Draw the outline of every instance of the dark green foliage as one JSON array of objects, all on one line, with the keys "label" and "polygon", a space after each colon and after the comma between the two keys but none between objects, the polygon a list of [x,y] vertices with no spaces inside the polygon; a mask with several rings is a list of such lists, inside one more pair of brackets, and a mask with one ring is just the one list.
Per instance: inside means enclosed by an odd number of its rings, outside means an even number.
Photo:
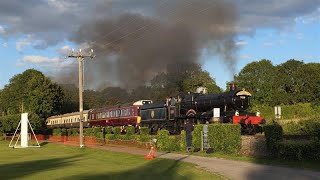
[{"label": "dark green foliage", "polygon": [[72,128],[72,136],[78,136],[80,134],[78,132],[78,128]]},{"label": "dark green foliage", "polygon": [[233,154],[239,153],[241,146],[241,132],[240,125],[234,124],[212,124],[208,125],[208,137],[210,146],[212,147],[214,152],[231,153],[235,153]]},{"label": "dark green foliage", "polygon": [[95,136],[95,133],[94,128],[88,128],[84,129],[84,136]]},{"label": "dark green foliage", "polygon": [[140,130],[140,135],[149,135],[149,128],[145,127],[141,127]]},{"label": "dark green foliage", "polygon": [[283,140],[285,141],[278,142],[278,158],[286,160],[320,160],[320,144],[319,142],[311,141],[301,141]]},{"label": "dark green foliage", "polygon": [[73,136],[72,131],[72,129],[67,129],[67,135],[69,136]]},{"label": "dark green foliage", "polygon": [[112,127],[109,126],[105,128],[105,134],[112,134]]},{"label": "dark green foliage", "polygon": [[136,139],[137,141],[146,142],[150,142],[152,140],[150,135],[149,134],[143,135],[145,134],[139,134],[141,135],[136,135]]},{"label": "dark green foliage", "polygon": [[111,140],[115,140],[116,138],[114,134],[105,134],[105,139]]},{"label": "dark green foliage", "polygon": [[68,133],[67,129],[63,128],[61,130],[61,136],[68,136]]},{"label": "dark green foliage", "polygon": [[[21,114],[12,114],[14,115],[0,116],[0,127],[1,127],[3,131],[12,132],[14,132],[16,129],[21,119]],[[41,119],[38,115],[34,113],[30,113],[29,115],[28,113],[28,119],[34,131],[38,131],[42,129],[42,125],[43,121]]]},{"label": "dark green foliage", "polygon": [[272,155],[276,155],[278,151],[278,148],[277,143],[283,140],[283,132],[282,128],[279,124],[276,123],[272,124],[263,126],[263,130],[265,134],[267,146],[268,150],[270,151]]},{"label": "dark green foliage", "polygon": [[201,124],[197,124],[199,125],[195,125],[194,130],[192,133],[192,146],[195,148],[200,148],[201,146],[201,133],[203,130],[203,126],[205,125]]},{"label": "dark green foliage", "polygon": [[318,138],[320,134],[320,120],[319,122],[318,118],[312,118],[310,119],[303,120],[297,121],[291,121],[287,122],[282,120],[280,125],[281,125],[283,129],[283,134],[286,135],[302,135],[309,136],[313,138]]},{"label": "dark green foliage", "polygon": [[129,135],[134,135],[135,133],[135,127],[131,126],[127,126],[126,129],[126,134]]},{"label": "dark green foliage", "polygon": [[96,132],[95,135],[96,138],[99,139],[104,139],[105,138],[103,132]]},{"label": "dark green foliage", "polygon": [[0,119],[0,121],[3,131],[12,132],[16,129],[20,121],[21,117],[21,115],[19,114],[15,114],[13,115],[1,116]]},{"label": "dark green foliage", "polygon": [[59,128],[55,128],[57,129],[53,129],[53,134],[51,135],[57,136],[61,136],[62,134],[62,130]]},{"label": "dark green foliage", "polygon": [[21,74],[16,75],[10,79],[10,84],[5,86],[1,93],[0,100],[1,107],[7,115],[14,114],[24,112],[35,113],[41,117],[41,118],[45,118],[49,116],[57,114],[61,112],[61,108],[63,101],[64,95],[61,88],[40,72],[36,70],[32,69],[28,69]]},{"label": "dark green foliage", "polygon": [[135,127],[131,126],[127,126],[126,129],[126,134],[127,140],[135,139],[134,138],[134,136],[133,136],[135,133]]},{"label": "dark green foliage", "polygon": [[180,150],[178,136],[171,136],[169,135],[169,131],[165,130],[159,130],[157,134],[157,148],[162,151],[178,151]]},{"label": "dark green foliage", "polygon": [[121,134],[121,128],[119,127],[114,127],[113,130],[115,136],[116,134],[116,136]]}]

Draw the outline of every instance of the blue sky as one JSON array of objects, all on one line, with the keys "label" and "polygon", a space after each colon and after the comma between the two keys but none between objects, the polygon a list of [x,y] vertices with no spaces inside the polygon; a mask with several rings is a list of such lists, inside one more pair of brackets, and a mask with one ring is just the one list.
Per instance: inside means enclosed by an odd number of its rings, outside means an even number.
[{"label": "blue sky", "polygon": [[[96,0],[89,5],[81,1],[42,0],[37,6],[31,6],[38,1],[31,1],[27,3],[14,0],[10,2],[0,2],[0,51],[1,56],[0,63],[0,89],[4,87],[14,75],[20,73],[29,68],[35,68],[54,78],[62,73],[65,76],[71,75],[66,72],[73,68],[71,71],[76,71],[75,60],[63,58],[70,52],[71,48],[87,47],[88,45],[79,42],[72,39],[72,33],[76,32],[79,24],[80,25],[105,16],[102,11],[96,8],[107,2]],[[242,0],[237,4],[239,13],[238,19],[234,25],[238,31],[233,35],[234,45],[236,48],[234,65],[236,74],[248,63],[262,59],[269,59],[276,65],[291,59],[303,60],[305,63],[314,62],[320,63],[320,1],[316,0],[312,0],[300,3],[298,0],[284,1],[279,5],[276,0],[264,1],[256,1]],[[203,63],[202,67],[210,73],[220,87],[225,88],[226,81],[232,80],[232,73],[225,61],[221,56],[213,56],[212,54],[199,57]],[[113,0],[113,6],[108,5],[109,10],[114,7],[117,10],[124,8],[127,12],[132,5],[133,12],[141,12],[145,15],[152,11],[151,5],[146,8],[146,2],[142,0],[134,6],[126,0]],[[108,74],[109,80],[102,81],[109,85],[117,85],[116,81],[120,81],[115,74]],[[15,8],[16,11],[2,10],[1,8]],[[80,13],[87,10],[83,7],[88,7],[87,14]],[[52,11],[53,6],[57,11]],[[70,6],[74,9],[69,10]],[[97,76],[91,76],[92,79]]]}]

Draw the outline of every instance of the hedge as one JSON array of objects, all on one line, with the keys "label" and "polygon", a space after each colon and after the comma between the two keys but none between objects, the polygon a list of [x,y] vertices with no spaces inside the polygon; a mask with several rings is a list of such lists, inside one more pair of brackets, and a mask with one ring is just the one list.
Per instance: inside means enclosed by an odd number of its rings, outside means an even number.
[{"label": "hedge", "polygon": [[285,140],[277,143],[278,146],[278,150],[277,157],[281,159],[288,160],[320,160],[320,143],[315,141],[299,141]]},{"label": "hedge", "polygon": [[139,132],[140,130],[140,135],[149,135],[149,128],[147,127],[140,127],[140,128]]},{"label": "hedge", "polygon": [[112,127],[109,126],[105,128],[105,134],[112,134]]},{"label": "hedge", "polygon": [[180,149],[181,151],[185,151],[186,149],[186,131],[182,130],[180,136],[180,142],[179,146],[180,144]]},{"label": "hedge", "polygon": [[57,129],[53,129],[53,135],[56,136],[61,136],[62,134],[62,132],[60,128],[55,128]]},{"label": "hedge", "polygon": [[229,153],[233,153],[235,154],[239,153],[241,146],[241,129],[240,125],[236,124],[212,124],[208,125],[208,138],[210,146],[213,150],[215,152]]},{"label": "hedge", "polygon": [[199,125],[195,125],[194,129],[192,133],[192,146],[195,148],[200,148],[201,146],[201,133],[203,130],[203,126],[205,125],[201,124],[197,124]]},{"label": "hedge", "polygon": [[319,118],[311,118],[309,119],[297,121],[288,121],[290,122],[283,121],[279,122],[283,129],[283,134],[286,135],[307,135],[312,137],[319,138],[320,136],[320,122]]},{"label": "hedge", "polygon": [[[214,152],[233,153],[237,153],[240,151],[241,145],[241,130],[240,125],[234,124],[209,124],[208,127],[208,137],[211,148],[213,148]],[[200,148],[201,146],[201,133],[203,130],[203,124],[199,124],[201,125],[196,125],[192,134],[192,146],[195,148]]]},{"label": "hedge", "polygon": [[278,153],[278,147],[277,143],[283,140],[283,132],[282,128],[279,124],[275,123],[273,124],[263,126],[264,133],[265,133],[267,149],[270,151],[273,156],[276,156]]},{"label": "hedge", "polygon": [[161,151],[178,151],[180,150],[179,141],[179,137],[177,136],[170,136],[168,130],[159,130],[157,133],[157,148]]}]

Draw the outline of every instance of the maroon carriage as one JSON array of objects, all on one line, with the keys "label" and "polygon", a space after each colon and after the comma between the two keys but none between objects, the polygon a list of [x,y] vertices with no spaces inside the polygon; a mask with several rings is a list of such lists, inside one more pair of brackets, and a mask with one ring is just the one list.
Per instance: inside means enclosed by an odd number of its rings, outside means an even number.
[{"label": "maroon carriage", "polygon": [[139,110],[142,105],[152,103],[152,101],[150,100],[141,100],[134,103],[130,104],[115,106],[96,109],[92,110],[88,115],[89,115],[89,126],[92,127],[96,127],[115,126],[126,126],[130,125],[135,126],[139,125],[140,121],[140,115]]}]

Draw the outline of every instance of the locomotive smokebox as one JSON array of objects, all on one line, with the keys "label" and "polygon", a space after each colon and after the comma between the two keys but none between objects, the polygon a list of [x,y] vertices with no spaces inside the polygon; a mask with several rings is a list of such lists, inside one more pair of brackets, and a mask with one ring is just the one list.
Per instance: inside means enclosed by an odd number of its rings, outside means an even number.
[{"label": "locomotive smokebox", "polygon": [[236,91],[237,89],[237,84],[235,82],[231,82],[229,85],[229,90],[232,91]]}]

